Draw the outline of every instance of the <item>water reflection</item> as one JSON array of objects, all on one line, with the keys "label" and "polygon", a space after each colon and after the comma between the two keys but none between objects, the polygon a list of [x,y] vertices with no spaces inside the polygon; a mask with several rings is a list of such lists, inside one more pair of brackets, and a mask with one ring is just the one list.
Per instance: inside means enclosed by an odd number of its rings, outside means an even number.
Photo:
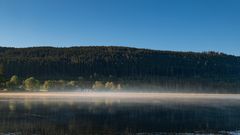
[{"label": "water reflection", "polygon": [[10,112],[14,112],[16,109],[16,101],[10,100],[9,99],[8,107]]},{"label": "water reflection", "polygon": [[107,134],[115,135],[145,133],[170,133],[199,132],[207,132],[216,133],[222,131],[232,131],[240,129],[240,104],[239,99],[199,99],[157,99],[147,100],[147,102],[128,102],[124,99],[119,99],[115,100],[106,98],[107,99],[95,99],[81,101],[81,100],[63,100],[43,98],[36,100],[37,99],[27,98],[15,99],[2,97],[0,101],[0,133],[20,133],[24,135],[32,134],[57,135],[66,135]]}]

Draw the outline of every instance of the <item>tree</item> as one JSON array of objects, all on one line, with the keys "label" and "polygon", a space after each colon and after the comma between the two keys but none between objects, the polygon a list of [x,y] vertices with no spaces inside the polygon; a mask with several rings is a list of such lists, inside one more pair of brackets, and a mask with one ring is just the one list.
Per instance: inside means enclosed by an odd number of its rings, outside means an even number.
[{"label": "tree", "polygon": [[71,89],[76,88],[76,81],[72,81],[68,82],[63,80],[46,80],[48,81],[44,81],[43,85],[43,89],[46,90],[53,90],[58,91],[67,89]]},{"label": "tree", "polygon": [[[123,47],[113,47],[81,47],[59,48],[50,47],[18,48],[10,48],[0,47],[0,89],[5,88],[5,76],[10,76],[13,74],[21,75],[21,78],[25,78],[30,76],[34,76],[41,80],[59,80],[60,78],[64,80],[75,80],[78,78],[83,82],[87,82],[78,86],[87,86],[87,88],[91,88],[95,80],[105,81],[110,80],[116,82],[121,82],[125,89],[127,83],[130,89],[133,86],[143,88],[142,86],[150,87],[155,89],[157,87],[180,90],[178,89],[191,89],[193,88],[199,92],[201,87],[202,92],[207,92],[207,90],[217,89],[223,93],[226,89],[230,92],[240,92],[240,57],[214,52],[203,53],[185,52],[159,51],[155,50],[142,49]],[[60,82],[54,81],[54,84],[60,85],[59,89],[55,87],[56,90],[62,90],[64,82]],[[66,81],[64,86],[68,87]]]},{"label": "tree", "polygon": [[18,76],[14,75],[13,75],[10,80],[6,82],[7,89],[8,88],[9,88],[14,90],[19,89],[20,82]]},{"label": "tree", "polygon": [[76,89],[78,86],[76,81],[69,81],[68,83],[67,81],[66,88],[67,89]]},{"label": "tree", "polygon": [[111,90],[115,90],[116,87],[115,86],[113,82],[106,82],[105,84],[105,88]]},{"label": "tree", "polygon": [[31,78],[26,79],[23,84],[25,89],[25,90],[30,91],[35,91],[39,90],[40,86],[40,82],[36,79],[33,77],[29,77]]},{"label": "tree", "polygon": [[10,82],[14,85],[19,85],[20,84],[18,76],[14,75],[13,75],[10,80]]},{"label": "tree", "polygon": [[3,87],[5,83],[4,73],[5,73],[4,67],[3,64],[0,64],[0,87]]},{"label": "tree", "polygon": [[46,81],[44,81],[43,88],[45,90],[49,90],[50,86],[50,81],[48,80]]},{"label": "tree", "polygon": [[95,82],[92,87],[93,89],[98,90],[102,90],[106,87],[105,86],[101,81],[95,81]]}]

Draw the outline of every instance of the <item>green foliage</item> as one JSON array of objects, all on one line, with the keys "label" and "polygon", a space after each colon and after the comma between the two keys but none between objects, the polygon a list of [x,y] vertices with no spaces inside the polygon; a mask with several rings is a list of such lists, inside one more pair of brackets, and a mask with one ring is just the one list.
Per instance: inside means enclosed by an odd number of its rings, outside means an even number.
[{"label": "green foliage", "polygon": [[[66,81],[54,81],[59,87],[53,86],[56,84],[45,84],[47,89],[59,89],[60,86],[66,88],[75,89],[75,87],[83,87],[86,83],[88,88],[92,87],[92,84],[97,80],[104,82],[111,80],[113,82],[120,82],[121,84],[118,88],[117,84],[114,84],[115,89],[121,89],[121,85],[131,85],[140,86],[143,84],[159,85],[167,88],[172,87],[176,89],[181,88],[192,88],[196,87],[204,89],[207,87],[218,89],[223,89],[235,91],[240,91],[240,57],[228,55],[216,52],[205,52],[201,53],[187,52],[157,51],[157,50],[140,49],[124,47],[105,47],[75,47],[65,48],[43,47],[21,48],[4,48],[0,47],[0,82],[5,83],[4,76],[9,77],[13,74],[16,74],[23,78],[30,76],[34,76],[44,82],[44,80],[57,80],[62,79]],[[68,80],[82,81],[85,83],[71,85]],[[113,89],[113,84],[107,84],[107,88],[103,82],[104,89]],[[48,88],[47,85],[51,85]]]},{"label": "green foliage", "polygon": [[24,87],[26,91],[38,91],[40,87],[40,83],[38,79],[37,81],[34,77],[29,77],[31,78],[26,79],[23,84]]},{"label": "green foliage", "polygon": [[108,90],[113,90],[114,91],[123,89],[121,87],[121,84],[116,84],[112,82],[106,82],[105,85],[105,89]]},{"label": "green foliage", "polygon": [[211,52],[205,53],[182,52],[160,51],[152,50],[121,47],[78,47],[64,48],[42,47],[38,47],[34,48],[0,48],[0,63],[4,64],[6,71],[6,76],[10,76],[12,74],[17,74],[24,78],[28,76],[34,76],[42,80],[57,80],[60,78],[67,80],[76,79],[80,77],[92,80],[98,80],[104,78],[120,78],[124,79],[126,78],[147,80],[149,78],[154,76],[159,78],[164,77],[189,78],[189,77],[193,78],[197,77],[202,78],[219,78],[226,79],[233,78],[240,79],[240,58],[233,56],[220,53]]},{"label": "green foliage", "polygon": [[105,86],[103,82],[99,81],[95,81],[95,82],[92,87],[94,90],[101,90],[105,89]]},{"label": "green foliage", "polygon": [[45,90],[49,90],[51,87],[51,83],[48,79],[48,81],[44,81],[43,88]]},{"label": "green foliage", "polygon": [[78,82],[76,81],[69,81],[68,83],[67,81],[66,88],[67,89],[74,89],[79,87],[78,84]]},{"label": "green foliage", "polygon": [[18,76],[14,75],[13,75],[10,80],[10,82],[14,85],[19,85],[20,83]]},{"label": "green foliage", "polygon": [[110,90],[114,90],[116,87],[113,82],[106,82],[105,84],[105,88]]},{"label": "green foliage", "polygon": [[71,81],[57,80],[59,81],[55,80],[46,80],[48,81],[44,81],[43,85],[43,89],[46,90],[54,91],[67,90],[77,89],[78,87],[78,82],[76,81]]},{"label": "green foliage", "polygon": [[[58,89],[61,87],[57,86],[60,84],[56,81],[48,80],[49,81],[45,81],[43,85],[43,87],[44,89],[49,91],[50,90],[54,89]],[[63,88],[61,88],[61,89],[62,89]]]},{"label": "green foliage", "polygon": [[19,88],[20,84],[20,81],[18,77],[19,76],[13,75],[10,79],[10,80],[6,82],[6,87],[10,89],[17,90],[21,88]]}]

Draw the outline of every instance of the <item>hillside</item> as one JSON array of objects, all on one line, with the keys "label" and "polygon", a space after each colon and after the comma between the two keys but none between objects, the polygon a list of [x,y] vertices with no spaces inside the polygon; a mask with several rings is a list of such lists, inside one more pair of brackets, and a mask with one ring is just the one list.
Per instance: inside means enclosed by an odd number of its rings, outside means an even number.
[{"label": "hillside", "polygon": [[0,47],[0,63],[4,66],[5,72],[5,76],[9,77],[16,74],[22,78],[33,76],[41,80],[75,80],[79,79],[91,81],[100,80],[111,80],[121,82],[127,82],[131,84],[135,84],[135,82],[143,82],[153,84],[164,85],[164,87],[195,87],[193,86],[202,87],[209,86],[209,88],[222,88],[238,90],[240,85],[240,57],[233,56],[214,52],[197,53],[191,52],[183,52],[163,51],[153,50],[122,47],[76,47],[64,48],[44,47],[22,48],[10,48]]}]

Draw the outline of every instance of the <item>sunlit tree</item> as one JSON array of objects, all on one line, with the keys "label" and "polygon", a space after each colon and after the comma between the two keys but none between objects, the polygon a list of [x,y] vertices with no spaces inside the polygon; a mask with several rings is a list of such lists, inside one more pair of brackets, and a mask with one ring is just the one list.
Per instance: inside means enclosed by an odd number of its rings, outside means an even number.
[{"label": "sunlit tree", "polygon": [[13,75],[10,80],[6,82],[6,84],[7,88],[15,90],[19,89],[20,83],[18,76],[14,75]]},{"label": "sunlit tree", "polygon": [[23,84],[23,85],[25,89],[25,90],[30,91],[35,91],[39,90],[40,86],[40,84],[39,80],[38,80],[33,77],[29,77],[31,78],[26,79]]},{"label": "sunlit tree", "polygon": [[106,87],[105,86],[101,81],[95,81],[95,82],[92,87],[93,89],[98,90],[102,90]]},{"label": "sunlit tree", "polygon": [[113,82],[106,82],[105,84],[105,88],[111,90],[115,90],[116,87],[115,86]]},{"label": "sunlit tree", "polygon": [[49,90],[50,86],[50,82],[51,83],[48,79],[47,81],[44,81],[43,86],[42,86],[44,90]]}]

